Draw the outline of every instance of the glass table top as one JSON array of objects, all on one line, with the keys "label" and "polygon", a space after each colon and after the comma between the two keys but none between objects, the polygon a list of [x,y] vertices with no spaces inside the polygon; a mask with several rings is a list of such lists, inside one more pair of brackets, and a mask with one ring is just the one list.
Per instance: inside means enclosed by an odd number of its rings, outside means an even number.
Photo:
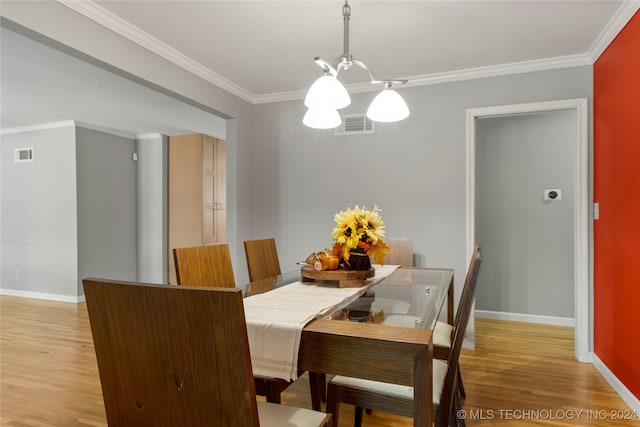
[{"label": "glass table top", "polygon": [[333,308],[324,318],[332,320],[373,323],[404,327],[433,329],[441,311],[453,279],[453,269],[399,268],[387,277],[376,284],[366,289],[359,296]]}]

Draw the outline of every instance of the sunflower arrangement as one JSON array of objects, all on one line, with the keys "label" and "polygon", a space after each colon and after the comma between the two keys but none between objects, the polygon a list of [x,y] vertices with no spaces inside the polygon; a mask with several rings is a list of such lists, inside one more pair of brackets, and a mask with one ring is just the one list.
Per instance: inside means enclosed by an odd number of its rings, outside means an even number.
[{"label": "sunflower arrangement", "polygon": [[[334,217],[336,225],[331,234],[334,241],[333,249],[333,253],[341,257],[347,267],[353,267],[353,262],[349,262],[353,254],[360,255],[366,255],[367,263],[370,255],[376,263],[383,264],[386,253],[391,253],[391,249],[384,243],[383,238],[385,234],[385,225],[380,215],[376,211],[374,206],[367,209],[361,208],[357,205],[353,209],[349,208],[347,210],[338,212]],[[366,268],[370,268],[370,262]],[[359,259],[364,257],[358,256]]]}]

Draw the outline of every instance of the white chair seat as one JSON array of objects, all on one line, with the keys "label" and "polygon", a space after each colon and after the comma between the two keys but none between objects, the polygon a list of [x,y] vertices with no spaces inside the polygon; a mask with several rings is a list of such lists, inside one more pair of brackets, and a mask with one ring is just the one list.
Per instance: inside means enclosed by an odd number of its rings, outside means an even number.
[{"label": "white chair seat", "polygon": [[397,299],[385,298],[381,298],[377,296],[376,297],[372,304],[371,311],[377,313],[383,310],[387,313],[405,314],[409,312],[410,306],[411,305],[408,301]]},{"label": "white chair seat", "polygon": [[[403,398],[409,400],[413,400],[414,396],[414,392],[413,387],[349,377],[341,376],[335,376],[329,381],[339,386],[342,386],[379,394]],[[447,371],[447,363],[440,360],[433,360],[433,405],[439,405],[440,399],[442,392]]]},{"label": "white chair seat", "polygon": [[258,401],[257,403],[260,427],[316,427],[323,426],[328,420],[328,414],[303,408],[289,406],[278,404]]},{"label": "white chair seat", "polygon": [[433,342],[434,346],[444,347],[449,348],[451,347],[451,342],[454,326],[442,321],[437,321],[433,333]]},{"label": "white chair seat", "polygon": [[382,323],[386,325],[413,328],[415,327],[415,320],[422,320],[422,318],[417,316],[405,315],[387,315]]}]

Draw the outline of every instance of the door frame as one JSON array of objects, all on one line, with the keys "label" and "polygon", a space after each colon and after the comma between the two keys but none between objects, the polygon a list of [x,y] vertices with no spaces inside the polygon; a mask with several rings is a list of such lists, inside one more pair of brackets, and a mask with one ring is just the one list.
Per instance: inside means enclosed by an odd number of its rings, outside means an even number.
[{"label": "door frame", "polygon": [[588,102],[587,97],[574,99],[473,108],[467,110],[466,126],[467,184],[467,224],[466,237],[467,259],[471,257],[475,243],[475,164],[476,142],[476,119],[484,117],[497,117],[528,113],[556,111],[561,110],[575,110],[577,119],[577,155],[574,161],[575,169],[574,181],[576,192],[574,204],[574,288],[575,324],[574,335],[576,360],[583,362],[591,362],[590,344],[592,340],[591,321],[589,301],[590,288],[589,271],[590,262],[589,255],[590,242],[589,235],[588,155],[589,143]]}]

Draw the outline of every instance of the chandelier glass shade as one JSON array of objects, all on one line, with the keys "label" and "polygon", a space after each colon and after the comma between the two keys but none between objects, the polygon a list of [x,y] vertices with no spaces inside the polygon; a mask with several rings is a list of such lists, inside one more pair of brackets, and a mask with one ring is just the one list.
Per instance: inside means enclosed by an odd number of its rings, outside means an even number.
[{"label": "chandelier glass shade", "polygon": [[373,121],[382,122],[394,122],[402,120],[409,116],[409,110],[407,104],[399,94],[394,89],[386,88],[377,95],[371,103],[366,113],[367,117]]},{"label": "chandelier glass shade", "polygon": [[346,0],[342,10],[344,25],[344,52],[338,59],[335,66],[317,57],[313,60],[323,69],[324,74],[314,82],[308,91],[304,103],[308,110],[303,119],[303,123],[309,127],[320,129],[329,129],[341,125],[341,119],[337,110],[348,106],[351,101],[350,97],[345,87],[338,79],[338,73],[342,70],[348,70],[352,65],[356,65],[368,72],[371,84],[384,84],[384,89],[374,98],[367,111],[367,117],[371,120],[381,122],[393,122],[402,120],[409,116],[409,110],[407,104],[397,92],[390,87],[394,84],[405,84],[408,80],[379,80],[375,78],[366,64],[353,58],[349,51],[349,23],[351,12],[348,0]]},{"label": "chandelier glass shade", "polygon": [[307,93],[305,100],[305,106],[311,109],[322,108],[331,108],[335,110],[343,108],[349,105],[351,101],[350,97],[346,89],[338,79],[328,74],[326,74],[316,80]]},{"label": "chandelier glass shade", "polygon": [[333,108],[309,108],[306,113],[303,119],[303,124],[309,127],[319,129],[329,129],[337,127],[341,124],[341,119],[337,110]]}]

